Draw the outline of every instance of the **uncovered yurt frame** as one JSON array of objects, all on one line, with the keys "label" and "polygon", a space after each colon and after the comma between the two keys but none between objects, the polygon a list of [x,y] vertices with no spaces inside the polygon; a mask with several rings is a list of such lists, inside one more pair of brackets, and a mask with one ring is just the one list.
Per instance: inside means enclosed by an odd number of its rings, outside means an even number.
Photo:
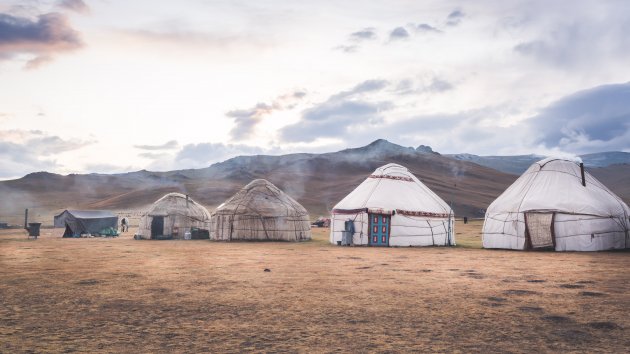
[{"label": "uncovered yurt frame", "polygon": [[210,214],[206,208],[196,202],[187,195],[179,193],[169,193],[164,196],[154,203],[142,216],[139,223],[139,228],[135,238],[144,239],[184,239],[188,231],[193,239],[209,239]]},{"label": "uncovered yurt frame", "polygon": [[310,220],[307,210],[295,200],[268,181],[263,179],[258,179],[251,182],[215,210],[212,215],[211,239],[222,241],[233,241],[237,240],[252,241],[302,241],[311,239]]},{"label": "uncovered yurt frame", "polygon": [[351,240],[352,245],[385,246],[438,246],[455,245],[454,214],[450,206],[403,166],[391,163],[378,168],[365,180],[333,208],[331,219],[330,243],[341,244],[343,232],[347,229],[350,221],[353,229]]},{"label": "uncovered yurt frame", "polygon": [[118,227],[118,216],[111,211],[103,210],[66,210],[58,215],[54,216],[54,227],[57,228],[65,227],[63,237],[77,237],[83,234],[99,234],[104,230],[111,228],[115,231]]},{"label": "uncovered yurt frame", "polygon": [[487,208],[482,232],[484,248],[497,248],[522,250],[535,249],[553,249],[557,251],[592,251],[629,248],[630,244],[629,233],[629,219],[630,209],[623,201],[593,176],[584,170],[583,164],[559,158],[547,158],[533,164]]}]

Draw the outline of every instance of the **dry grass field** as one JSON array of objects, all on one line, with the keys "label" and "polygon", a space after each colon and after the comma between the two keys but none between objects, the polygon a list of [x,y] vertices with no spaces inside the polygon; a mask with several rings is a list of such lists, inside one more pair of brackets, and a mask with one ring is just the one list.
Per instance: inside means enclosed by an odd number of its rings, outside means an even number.
[{"label": "dry grass field", "polygon": [[480,220],[467,225],[456,224],[459,247],[397,248],[338,247],[327,244],[327,229],[316,229],[313,241],[302,243],[221,243],[206,241],[133,241],[131,233],[115,239],[60,239],[60,230],[44,230],[41,239],[29,241],[22,230],[1,230],[0,238],[0,352],[293,352],[626,352],[630,346],[630,252],[569,253],[480,250]]}]

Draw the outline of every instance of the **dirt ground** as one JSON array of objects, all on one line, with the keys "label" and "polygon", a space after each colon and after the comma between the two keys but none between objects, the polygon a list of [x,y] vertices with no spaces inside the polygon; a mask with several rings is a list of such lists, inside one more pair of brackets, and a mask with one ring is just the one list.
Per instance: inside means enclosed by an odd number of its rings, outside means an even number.
[{"label": "dirt ground", "polygon": [[480,250],[481,220],[467,225],[456,224],[458,247],[396,248],[340,247],[327,244],[328,229],[314,229],[314,241],[298,243],[222,243],[207,241],[134,241],[131,233],[112,239],[60,239],[61,230],[45,230],[39,240],[29,240],[21,230],[0,230],[0,352],[329,352],[626,352],[630,346],[630,252],[569,253]]}]

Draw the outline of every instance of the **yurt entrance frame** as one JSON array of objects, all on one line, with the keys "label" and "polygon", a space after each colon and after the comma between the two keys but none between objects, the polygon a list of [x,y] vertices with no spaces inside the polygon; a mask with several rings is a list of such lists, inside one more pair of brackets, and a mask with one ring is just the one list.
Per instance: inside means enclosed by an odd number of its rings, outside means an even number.
[{"label": "yurt entrance frame", "polygon": [[152,239],[158,236],[162,236],[164,233],[164,216],[153,216],[151,222],[151,237]]},{"label": "yurt entrance frame", "polygon": [[369,245],[376,247],[388,247],[389,245],[391,225],[391,215],[385,214],[368,213],[369,223]]},{"label": "yurt entrance frame", "polygon": [[526,249],[542,249],[546,248],[555,249],[556,241],[554,229],[555,213],[553,212],[524,212],[526,244]]}]

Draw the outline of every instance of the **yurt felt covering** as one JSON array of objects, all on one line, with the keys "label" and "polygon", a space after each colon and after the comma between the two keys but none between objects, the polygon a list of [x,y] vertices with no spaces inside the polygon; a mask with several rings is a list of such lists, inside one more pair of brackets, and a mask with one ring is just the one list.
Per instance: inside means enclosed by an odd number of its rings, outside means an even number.
[{"label": "yurt felt covering", "polygon": [[630,247],[629,230],[629,219],[630,209],[622,200],[588,172],[584,171],[584,186],[580,167],[576,162],[554,158],[548,158],[533,164],[487,208],[483,229],[483,247],[488,248],[525,249],[550,247],[558,251],[591,251],[626,248]]},{"label": "yurt felt covering", "polygon": [[374,227],[371,220],[370,215],[384,215],[389,216],[390,222],[387,246],[412,246],[455,245],[453,212],[449,205],[403,166],[391,163],[378,168],[348,195],[333,207],[332,213],[330,242],[335,244],[341,241],[346,221],[354,221],[354,232],[352,236],[352,242],[356,245],[370,245],[370,229]]},{"label": "yurt felt covering", "polygon": [[288,195],[269,182],[263,179],[258,179],[251,182],[220,206],[212,215],[212,224],[211,239],[227,241],[237,240],[264,241],[299,241],[311,239],[310,221],[308,213],[304,207]]},{"label": "yurt felt covering", "polygon": [[[140,219],[139,228],[137,235],[141,238],[145,239],[158,238],[166,238],[183,239],[187,231],[191,231],[194,239],[197,234],[202,235],[204,230],[209,234],[210,214],[206,208],[185,195],[178,193],[169,193],[154,203]],[[161,230],[154,230],[162,224]],[[158,222],[161,218],[162,223]]]}]

